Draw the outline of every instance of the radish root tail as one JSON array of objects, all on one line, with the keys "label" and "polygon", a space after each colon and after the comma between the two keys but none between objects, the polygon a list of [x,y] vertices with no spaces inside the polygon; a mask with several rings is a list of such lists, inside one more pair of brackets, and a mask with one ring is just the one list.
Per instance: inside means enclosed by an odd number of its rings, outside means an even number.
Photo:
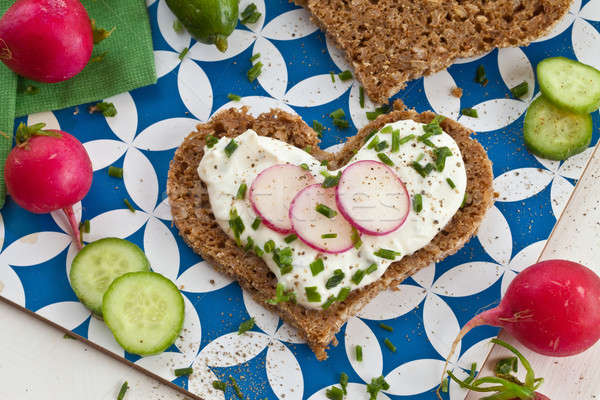
[{"label": "radish root tail", "polygon": [[72,206],[63,208],[63,210],[67,217],[71,228],[71,232],[73,240],[78,250],[81,250],[83,246],[82,245],[81,235],[80,231],[79,226],[75,217]]},{"label": "radish root tail", "polygon": [[497,322],[500,317],[501,313],[500,309],[497,307],[479,314],[474,317],[464,325],[453,342],[451,348],[450,352],[446,359],[441,378],[441,382],[436,391],[437,399],[442,399],[440,392],[448,369],[449,361],[454,354],[458,345],[466,334],[472,329],[478,326],[485,325],[493,325],[498,326]]}]

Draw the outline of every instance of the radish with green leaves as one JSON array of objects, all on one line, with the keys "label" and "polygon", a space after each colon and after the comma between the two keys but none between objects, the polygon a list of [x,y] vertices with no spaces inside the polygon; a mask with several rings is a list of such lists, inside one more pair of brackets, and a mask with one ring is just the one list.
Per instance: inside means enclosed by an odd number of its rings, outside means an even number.
[{"label": "radish with green leaves", "polygon": [[515,277],[508,287],[504,296],[498,306],[475,316],[462,328],[454,342],[447,360],[451,359],[457,346],[465,335],[474,327],[485,325],[502,327],[523,345],[537,353],[550,356],[568,356],[581,353],[596,343],[600,337],[600,278],[591,270],[580,264],[564,260],[546,260],[528,267]]},{"label": "radish with green leaves", "polygon": [[91,161],[83,145],[74,137],[66,132],[55,130],[43,130],[45,124],[41,123],[27,127],[24,123],[19,126],[16,133],[16,147],[9,153],[5,166],[5,180],[8,193],[17,204],[28,211],[40,214],[62,209],[68,218],[75,244],[81,248],[79,227],[73,212],[72,206],[78,202],[86,195],[90,188],[93,174]]},{"label": "radish with green leaves", "polygon": [[79,0],[18,0],[11,6],[0,20],[0,60],[9,68],[19,75],[39,82],[52,83],[64,81],[76,75],[84,69],[90,59],[94,43],[90,19],[85,9]]}]

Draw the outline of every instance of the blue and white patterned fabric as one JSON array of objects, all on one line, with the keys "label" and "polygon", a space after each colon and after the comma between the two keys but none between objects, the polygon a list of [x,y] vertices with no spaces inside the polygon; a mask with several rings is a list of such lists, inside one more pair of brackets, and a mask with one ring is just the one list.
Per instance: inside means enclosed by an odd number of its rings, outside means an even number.
[{"label": "blue and white patterned fabric", "polygon": [[[71,242],[67,222],[61,212],[33,216],[9,200],[0,220],[0,294],[206,399],[235,398],[231,388],[226,394],[212,389],[211,381],[235,376],[242,390],[250,399],[325,400],[325,389],[337,382],[341,371],[350,376],[348,399],[369,399],[364,386],[374,377],[383,375],[391,387],[377,399],[431,399],[451,344],[461,326],[480,310],[496,304],[515,274],[536,260],[591,153],[592,148],[562,163],[535,158],[525,150],[522,138],[522,123],[525,110],[538,91],[533,68],[544,57],[562,55],[600,68],[600,0],[576,0],[565,17],[550,34],[525,48],[498,49],[478,58],[460,60],[446,70],[412,82],[397,96],[419,111],[430,109],[455,119],[476,131],[494,164],[494,185],[499,196],[476,236],[459,253],[419,272],[393,291],[383,292],[338,333],[339,345],[329,351],[330,358],[320,363],[293,329],[242,292],[237,284],[216,272],[182,242],[172,224],[165,191],[167,170],[175,149],[199,121],[205,121],[221,109],[248,105],[255,114],[277,107],[302,116],[305,121],[320,120],[326,127],[322,148],[334,146],[368,122],[364,113],[376,107],[371,102],[359,107],[359,82],[331,80],[330,73],[350,69],[341,54],[310,21],[308,13],[284,0],[254,0],[263,16],[251,26],[238,26],[230,38],[228,52],[220,53],[212,46],[197,43],[187,34],[173,31],[174,17],[163,0],[148,0],[154,42],[159,84],[105,99],[115,104],[119,114],[113,118],[87,114],[87,105],[28,116],[28,123],[43,122],[76,135],[84,144],[93,162],[94,181],[88,196],[75,207],[78,218],[91,220],[91,232],[84,237],[87,242],[109,236],[127,238],[144,248],[154,270],[174,281],[185,295],[186,311],[183,335],[165,354],[142,358],[123,352],[104,324],[79,303],[68,283],[68,273],[76,248]],[[464,377],[472,362],[482,363],[490,347],[488,339],[498,333],[495,328],[478,327],[464,337],[450,367]],[[265,68],[255,83],[249,83],[246,77],[251,55],[259,53]],[[341,130],[333,126],[327,114],[338,108],[343,108],[354,126]],[[523,81],[529,82],[530,92],[521,100],[512,99],[508,89]],[[484,64],[490,84],[484,87],[473,81],[476,66]],[[253,316],[257,325],[247,334],[237,335],[238,324]],[[124,167],[124,180],[113,179],[106,174],[109,164]],[[175,378],[173,368],[194,366],[192,377]],[[463,399],[465,392],[456,385],[450,384],[449,399]],[[467,107],[478,109],[479,119],[460,115],[460,109]],[[352,348],[360,343],[365,360],[356,363]],[[465,91],[461,99],[450,96],[450,90],[457,85]],[[382,343],[388,337],[399,349],[393,354]],[[129,198],[137,210],[134,214],[123,206],[123,198]],[[229,102],[228,93],[242,96],[241,102]],[[392,333],[379,328],[380,321],[395,328]],[[593,115],[596,128],[600,126],[598,111]],[[181,60],[178,55],[188,46],[188,55]],[[243,9],[251,0],[242,0]]]}]

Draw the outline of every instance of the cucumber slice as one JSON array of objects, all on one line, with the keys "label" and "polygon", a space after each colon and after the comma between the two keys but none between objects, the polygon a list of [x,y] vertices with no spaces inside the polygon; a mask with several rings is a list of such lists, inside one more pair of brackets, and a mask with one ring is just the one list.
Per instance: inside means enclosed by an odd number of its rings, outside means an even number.
[{"label": "cucumber slice", "polygon": [[77,296],[83,304],[98,316],[102,316],[102,300],[104,294],[114,279],[128,272],[145,271],[150,271],[150,264],[143,251],[133,243],[119,238],[105,238],[86,245],[76,256],[73,260],[69,276],[72,288]]},{"label": "cucumber slice", "polygon": [[600,71],[592,67],[573,60],[562,57],[553,57],[542,60],[537,67],[537,77],[541,92],[556,106],[575,113],[584,114],[591,113],[600,107]]},{"label": "cucumber slice", "polygon": [[178,336],[182,328],[184,317],[184,302],[183,297],[174,283],[160,274],[153,272],[132,272],[115,279],[106,292],[103,299],[103,311],[104,319],[119,344],[128,352],[142,356],[160,353],[169,347]]},{"label": "cucumber slice", "polygon": [[593,127],[591,114],[576,114],[561,109],[555,106],[543,96],[540,96],[532,102],[527,111],[524,122],[524,140],[527,147],[532,153],[546,159],[563,160],[586,149],[591,142]]}]

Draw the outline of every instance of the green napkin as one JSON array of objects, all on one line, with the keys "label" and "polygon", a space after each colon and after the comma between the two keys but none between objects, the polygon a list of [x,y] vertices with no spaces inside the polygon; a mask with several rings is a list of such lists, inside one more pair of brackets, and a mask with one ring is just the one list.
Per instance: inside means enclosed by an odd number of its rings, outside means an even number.
[{"label": "green napkin", "polygon": [[[157,79],[155,68],[151,33],[145,0],[81,0],[90,17],[96,21],[96,27],[108,30],[115,28],[111,36],[94,47],[92,58],[106,53],[102,61],[89,63],[83,71],[72,79],[56,84],[45,84],[31,81],[18,77],[0,62],[0,93],[4,94],[0,107],[0,130],[11,135],[14,125],[14,118],[36,112],[60,109],[105,98],[140,87],[155,83]],[[13,140],[0,137],[0,208],[4,203],[5,192],[4,183],[4,164]],[[3,13],[15,0],[0,0],[0,12]],[[24,89],[31,85],[40,90],[35,94],[26,94]],[[70,132],[76,136],[77,132]]]}]

